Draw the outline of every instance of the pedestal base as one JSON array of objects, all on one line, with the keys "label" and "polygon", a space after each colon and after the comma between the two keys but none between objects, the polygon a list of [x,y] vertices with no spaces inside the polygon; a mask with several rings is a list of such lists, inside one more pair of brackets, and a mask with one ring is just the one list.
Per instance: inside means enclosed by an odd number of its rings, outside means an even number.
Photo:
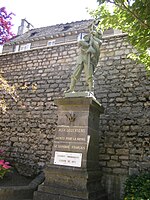
[{"label": "pedestal base", "polygon": [[51,166],[45,170],[45,173],[46,179],[43,185],[39,186],[38,190],[34,195],[34,199],[37,200],[107,200],[107,196],[106,196],[105,192],[101,186],[101,174],[100,170],[95,171],[89,171],[81,169],[75,169],[73,170],[68,168]]},{"label": "pedestal base", "polygon": [[51,159],[49,164],[45,170],[45,179],[44,184],[39,186],[38,191],[34,195],[34,200],[107,200],[107,197],[101,185],[101,171],[99,168],[99,131],[98,133],[99,125],[99,115],[103,112],[103,108],[97,100],[91,96],[87,97],[83,97],[68,97],[60,99],[55,100],[55,102],[58,106],[58,124],[57,129],[55,135]]}]

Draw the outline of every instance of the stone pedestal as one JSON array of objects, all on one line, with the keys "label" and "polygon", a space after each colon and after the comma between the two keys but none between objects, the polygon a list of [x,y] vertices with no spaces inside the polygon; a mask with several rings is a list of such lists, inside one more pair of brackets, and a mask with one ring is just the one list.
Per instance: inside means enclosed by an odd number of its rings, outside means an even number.
[{"label": "stone pedestal", "polygon": [[45,181],[43,185],[40,185],[36,193],[35,191],[34,200],[107,200],[104,190],[101,186],[101,172],[99,168],[99,135],[98,131],[99,127],[99,117],[102,112],[103,114],[103,107],[92,97],[67,97],[65,98],[58,99],[54,101],[58,107],[58,124],[56,132],[53,146],[52,157],[50,163],[45,170]]}]

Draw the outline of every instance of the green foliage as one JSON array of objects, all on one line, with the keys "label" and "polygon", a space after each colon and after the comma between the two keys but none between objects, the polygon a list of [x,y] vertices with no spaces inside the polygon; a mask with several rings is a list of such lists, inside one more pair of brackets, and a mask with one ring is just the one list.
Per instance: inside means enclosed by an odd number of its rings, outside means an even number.
[{"label": "green foliage", "polygon": [[9,94],[15,101],[17,101],[17,97],[16,93],[15,88],[14,86],[10,86],[7,82],[2,76],[0,73],[0,111],[1,109],[4,114],[6,111],[7,105],[6,107],[6,102],[4,96],[5,93]]},{"label": "green foliage", "polygon": [[125,185],[125,191],[124,200],[149,200],[150,198],[150,173],[144,173],[146,174],[134,175],[131,176],[126,180]]},{"label": "green foliage", "polygon": [[[91,15],[95,18],[100,20],[99,27],[103,30],[111,28],[122,30],[122,32],[124,32],[128,34],[128,38],[131,45],[136,49],[138,53],[137,54],[133,56],[133,54],[131,57],[144,64],[148,72],[150,73],[150,7],[149,0],[127,0],[129,1],[123,0],[113,0],[115,1],[107,0],[97,0],[100,4],[96,10],[89,11]],[[113,11],[109,9],[111,5],[111,9],[113,5]],[[109,7],[107,3],[111,3]]]},{"label": "green foliage", "polygon": [[7,104],[7,98],[6,100],[5,95],[9,95],[18,105],[19,106],[24,109],[26,108],[26,107],[23,101],[19,97],[17,94],[19,92],[16,90],[25,90],[31,88],[32,93],[33,92],[36,92],[37,88],[37,84],[35,83],[29,84],[29,83],[27,84],[26,82],[22,84],[19,84],[15,83],[14,85],[10,85],[7,81],[1,74],[0,72],[0,113],[1,111],[4,115],[7,111],[8,106],[9,107]]}]

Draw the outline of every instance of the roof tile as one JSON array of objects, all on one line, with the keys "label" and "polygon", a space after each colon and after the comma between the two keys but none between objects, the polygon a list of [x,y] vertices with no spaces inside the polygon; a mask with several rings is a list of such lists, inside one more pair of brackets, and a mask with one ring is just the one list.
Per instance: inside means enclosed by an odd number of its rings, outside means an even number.
[{"label": "roof tile", "polygon": [[14,38],[9,42],[6,44],[11,43],[18,42],[18,43],[22,41],[27,41],[33,39],[39,39],[43,37],[47,37],[54,36],[61,33],[61,34],[63,33],[72,32],[84,29],[87,29],[92,20],[93,19],[88,19],[90,20],[85,20],[79,21],[63,24],[58,24],[50,26],[38,28],[32,29],[22,35],[19,35]]}]

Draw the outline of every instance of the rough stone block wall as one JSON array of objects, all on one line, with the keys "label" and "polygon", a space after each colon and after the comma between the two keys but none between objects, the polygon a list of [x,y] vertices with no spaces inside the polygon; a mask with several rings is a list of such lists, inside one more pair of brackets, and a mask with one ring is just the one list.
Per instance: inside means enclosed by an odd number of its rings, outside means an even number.
[{"label": "rough stone block wall", "polygon": [[149,132],[150,134],[150,111],[149,113],[150,99],[149,92],[150,86],[148,78],[146,75],[144,67],[127,58],[128,54],[134,51],[127,41],[127,37],[113,38],[104,39],[101,50],[100,69],[98,69],[95,75],[96,83],[95,91],[97,99],[101,102],[105,109],[104,115],[101,115],[100,126],[100,164],[105,175],[103,177],[104,185],[106,185],[108,193],[112,191],[117,191],[112,195],[114,199],[120,199],[119,194],[123,194],[123,185],[127,175],[130,174],[135,174],[145,170],[149,169],[150,143]]},{"label": "rough stone block wall", "polygon": [[[45,163],[50,161],[51,156],[52,144],[55,128],[57,121],[56,107],[53,102],[54,98],[61,97],[69,82],[69,75],[68,71],[72,69],[72,65],[75,64],[76,52],[76,47],[75,43],[70,45],[34,50],[12,54],[3,55],[0,59],[0,64],[3,75],[8,81],[11,84],[15,85],[17,89],[16,90],[19,97],[18,102],[13,101],[8,95],[3,94],[7,100],[8,111],[6,113],[1,115],[0,122],[0,137],[1,147],[4,146],[10,152],[9,157],[13,159],[14,163],[19,163],[19,169],[24,171],[22,172],[25,173],[26,165],[30,168],[34,168],[30,172],[36,171],[36,168],[43,167]],[[29,173],[28,168],[27,169],[27,173]],[[23,166],[20,168],[20,164]]]},{"label": "rough stone block wall", "polygon": [[[18,163],[18,169],[23,173],[34,173],[45,166],[50,160],[54,134],[57,123],[57,108],[54,102],[54,98],[62,97],[70,82],[70,76],[75,66],[77,51],[77,42],[71,44],[61,45],[21,52],[3,55],[0,56],[0,68],[4,76],[10,84],[15,84],[19,98],[18,102],[14,102],[7,94],[4,94],[8,104],[8,110],[5,114],[1,114],[0,123],[0,146],[7,149],[9,157],[15,164]],[[103,183],[106,188],[109,195],[109,199],[119,200],[123,190],[123,184],[128,174],[136,173],[142,170],[148,170],[149,145],[150,119],[149,107],[150,103],[149,90],[149,81],[146,75],[144,67],[127,58],[128,53],[132,52],[133,48],[128,44],[126,35],[111,37],[105,37],[101,49],[101,58],[95,74],[95,95],[98,101],[101,102],[105,109],[104,113],[100,119],[100,150],[99,159],[103,174]],[[86,87],[82,80],[77,86],[78,89],[84,90]]]}]

